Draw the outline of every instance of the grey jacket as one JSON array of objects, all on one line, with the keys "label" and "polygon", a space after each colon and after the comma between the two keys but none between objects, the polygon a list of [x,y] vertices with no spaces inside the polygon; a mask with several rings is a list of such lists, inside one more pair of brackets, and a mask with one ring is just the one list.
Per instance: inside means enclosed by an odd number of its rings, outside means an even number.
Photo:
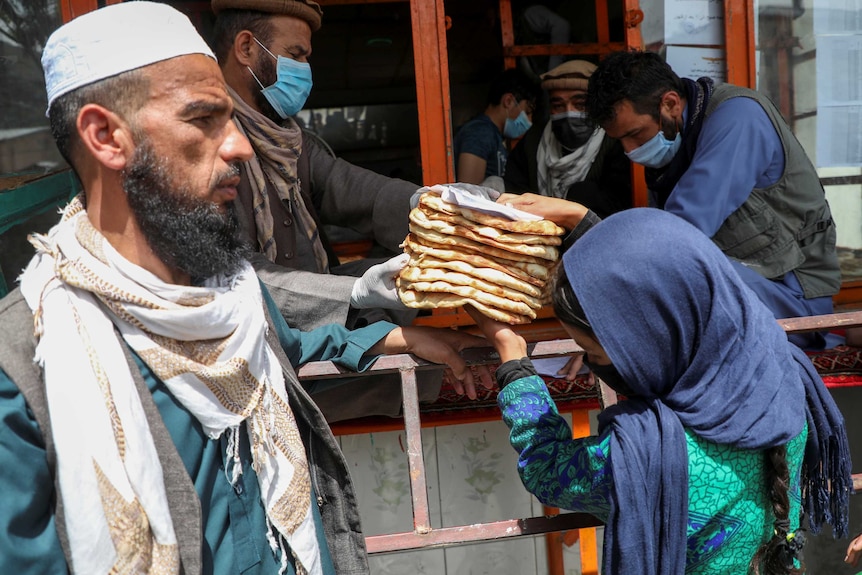
[{"label": "grey jacket", "polygon": [[[296,375],[278,341],[275,329],[267,313],[270,326],[266,339],[278,356],[282,366],[291,406],[303,438],[328,545],[337,573],[358,575],[369,573],[365,545],[355,493],[346,462],[323,416],[299,384]],[[55,476],[55,511],[58,534],[66,556],[70,557],[63,516],[63,507],[56,481],[56,456],[41,369],[33,362],[36,341],[33,336],[33,315],[17,288],[0,301],[0,367],[19,388],[42,431],[49,467]],[[128,350],[126,354],[159,455],[165,478],[165,486],[178,542],[182,568],[184,575],[201,574],[202,529],[200,503],[193,484],[143,379]]]},{"label": "grey jacket", "polygon": [[836,249],[836,232],[830,209],[816,170],[798,140],[769,99],[752,90],[727,84],[716,87],[705,112],[707,118],[722,102],[735,97],[747,97],[756,100],[769,117],[781,140],[784,151],[785,171],[777,182],[765,188],[754,188],[745,203],[727,218],[712,239],[727,256],[741,262],[768,279],[779,278],[792,271],[800,281],[806,299],[834,295],[840,290],[841,278]]},{"label": "grey jacket", "polygon": [[[343,273],[337,269],[338,260],[324,231],[326,225],[348,228],[372,239],[391,255],[402,252],[400,246],[408,232],[409,199],[419,186],[409,182],[384,176],[334,157],[304,134],[297,168],[303,200],[317,223],[321,239],[328,253],[333,274]],[[290,326],[305,330],[332,323],[352,327],[349,304],[350,293],[356,278],[314,273],[308,270],[316,269],[308,239],[298,229],[288,206],[280,200],[271,187],[269,192],[277,254],[274,265],[261,256],[251,261]],[[258,246],[252,203],[252,193],[244,167],[237,200],[238,216],[250,245]],[[344,275],[361,275],[366,266],[344,270]],[[398,323],[405,323],[397,318],[388,317]]]}]

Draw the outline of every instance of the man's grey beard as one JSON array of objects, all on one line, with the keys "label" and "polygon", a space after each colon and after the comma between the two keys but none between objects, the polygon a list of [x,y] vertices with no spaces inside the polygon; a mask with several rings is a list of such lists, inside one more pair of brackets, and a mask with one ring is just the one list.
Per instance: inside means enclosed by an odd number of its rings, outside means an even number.
[{"label": "man's grey beard", "polygon": [[[151,249],[165,263],[190,275],[194,282],[200,282],[217,274],[232,275],[238,271],[251,253],[250,248],[242,238],[233,202],[226,205],[226,213],[221,212],[215,203],[195,196],[186,186],[177,184],[171,176],[168,162],[156,156],[149,141],[141,141],[123,174],[123,187],[127,195],[130,208]],[[218,181],[238,174],[238,167],[234,167],[219,176]]]}]

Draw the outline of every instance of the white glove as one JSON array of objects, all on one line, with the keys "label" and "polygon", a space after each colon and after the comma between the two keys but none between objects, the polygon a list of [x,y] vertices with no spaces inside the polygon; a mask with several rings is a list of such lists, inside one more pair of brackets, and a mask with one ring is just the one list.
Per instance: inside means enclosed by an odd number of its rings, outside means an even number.
[{"label": "white glove", "polygon": [[[446,185],[454,187],[468,194],[486,199],[493,202],[500,198],[501,192],[491,187],[465,183],[451,183]],[[420,196],[431,189],[427,186],[419,189],[411,196],[410,203],[411,208],[417,208]],[[493,182],[489,176],[488,183]]]},{"label": "white glove", "polygon": [[403,310],[407,308],[401,301],[396,291],[395,279],[409,260],[409,254],[401,254],[381,263],[370,267],[354,284],[351,295],[350,304],[354,309],[362,309],[377,308]]}]

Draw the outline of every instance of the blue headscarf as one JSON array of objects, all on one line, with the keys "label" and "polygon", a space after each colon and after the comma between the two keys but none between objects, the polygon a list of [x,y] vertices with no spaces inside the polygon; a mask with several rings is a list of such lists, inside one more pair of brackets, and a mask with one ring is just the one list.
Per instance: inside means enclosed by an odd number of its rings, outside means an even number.
[{"label": "blue headscarf", "polygon": [[610,513],[605,532],[603,573],[683,574],[685,567],[688,496],[688,461],[684,427],[709,441],[747,449],[765,449],[786,444],[801,431],[807,419],[809,430],[803,472],[803,504],[814,532],[827,520],[838,537],[847,534],[847,508],[851,485],[849,451],[842,416],[808,358],[786,336],[772,314],[742,282],[722,252],[703,233],[680,218],[659,210],[643,208],[616,213],[593,228],[562,256],[566,274],[599,342],[635,396],[601,413],[600,430],[610,429],[613,478]]}]

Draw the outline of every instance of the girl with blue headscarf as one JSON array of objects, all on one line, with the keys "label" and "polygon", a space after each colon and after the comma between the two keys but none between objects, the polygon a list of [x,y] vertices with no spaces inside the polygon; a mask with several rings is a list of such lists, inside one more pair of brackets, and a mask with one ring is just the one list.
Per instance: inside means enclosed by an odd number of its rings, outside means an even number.
[{"label": "girl with blue headscarf", "polygon": [[548,505],[594,514],[605,522],[603,569],[604,574],[793,573],[800,567],[797,552],[801,546],[800,519],[804,512],[811,532],[828,522],[837,537],[847,536],[848,502],[851,486],[849,451],[842,417],[806,355],[789,341],[771,313],[743,283],[721,251],[701,232],[677,216],[655,209],[632,209],[612,216],[593,227],[564,254],[554,296],[554,310],[568,332],[586,352],[585,360],[595,373],[627,399],[600,413],[598,435],[575,440],[526,355],[525,341],[510,328],[471,311],[471,315],[496,347],[504,363],[496,372],[501,389],[498,399],[513,447],[520,453],[518,469],[526,488]]}]

